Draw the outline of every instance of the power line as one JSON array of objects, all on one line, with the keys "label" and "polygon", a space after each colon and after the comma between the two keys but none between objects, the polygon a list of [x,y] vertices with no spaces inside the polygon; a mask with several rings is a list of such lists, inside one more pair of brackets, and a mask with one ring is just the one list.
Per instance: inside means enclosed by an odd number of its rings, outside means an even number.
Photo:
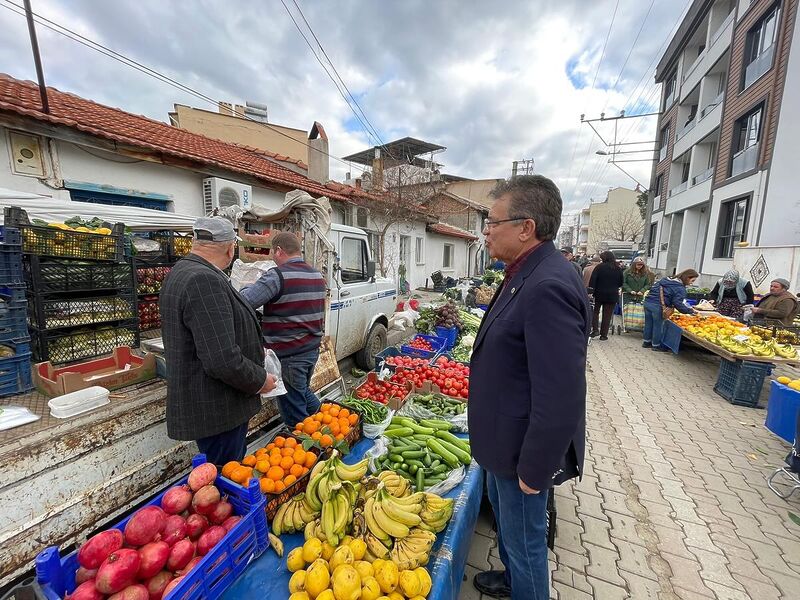
[{"label": "power line", "polygon": [[[183,92],[203,100],[215,106],[219,105],[218,101],[147,66],[132,59],[43,16],[32,12],[37,23],[50,30],[71,40],[158,80]],[[352,168],[352,163],[313,147],[308,144],[286,134],[266,123],[251,118],[243,112],[239,112],[235,108],[231,111],[237,116],[262,126],[280,135]],[[9,0],[1,0],[5,3],[2,7],[16,14],[25,17],[24,7]],[[354,167],[363,173],[365,169],[358,167]]]}]

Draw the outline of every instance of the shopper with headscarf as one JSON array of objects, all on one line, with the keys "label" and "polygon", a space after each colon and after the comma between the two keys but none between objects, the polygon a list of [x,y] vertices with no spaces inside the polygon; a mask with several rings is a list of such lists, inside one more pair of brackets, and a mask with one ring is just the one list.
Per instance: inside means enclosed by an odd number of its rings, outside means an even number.
[{"label": "shopper with headscarf", "polygon": [[628,268],[624,271],[623,284],[623,297],[626,304],[628,301],[641,302],[645,293],[652,285],[654,281],[654,276],[647,266],[642,257],[636,257]]},{"label": "shopper with headscarf", "polygon": [[740,276],[738,271],[734,270],[728,270],[716,284],[707,298],[714,302],[717,310],[720,314],[740,320],[743,318],[743,305],[752,305],[754,302],[754,292],[751,283]]},{"label": "shopper with headscarf", "polygon": [[789,290],[790,284],[788,280],[781,278],[775,278],[770,285],[770,293],[763,297],[755,308],[753,308],[753,315],[757,318],[766,318],[766,325],[787,326],[792,325],[794,317],[798,314],[798,299]]}]

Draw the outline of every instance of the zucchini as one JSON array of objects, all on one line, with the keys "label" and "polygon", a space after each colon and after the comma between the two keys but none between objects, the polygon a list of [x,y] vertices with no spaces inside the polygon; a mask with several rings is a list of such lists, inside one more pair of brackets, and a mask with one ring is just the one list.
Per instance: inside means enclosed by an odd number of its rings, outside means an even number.
[{"label": "zucchini", "polygon": [[454,469],[461,465],[461,460],[441,444],[441,440],[434,438],[430,438],[427,442],[428,447],[442,458],[450,467]]},{"label": "zucchini", "polygon": [[420,425],[425,427],[432,428],[438,430],[448,431],[452,428],[452,424],[446,421],[441,420],[427,419],[420,420]]},{"label": "zucchini", "polygon": [[390,438],[405,437],[412,435],[415,431],[410,428],[406,427],[401,427],[394,429],[390,430],[386,430],[384,433],[385,436]]},{"label": "zucchini", "polygon": [[418,469],[416,473],[416,491],[419,492],[423,491],[425,487],[425,476],[424,469]]},{"label": "zucchini", "polygon": [[459,447],[444,440],[437,440],[444,448],[453,454],[466,466],[470,465],[472,458],[470,453],[465,451]]},{"label": "zucchini", "polygon": [[470,447],[469,443],[465,440],[454,435],[448,431],[437,431],[435,435],[438,438],[449,443],[454,446],[459,448],[465,452],[470,452]]},{"label": "zucchini", "polygon": [[405,459],[422,459],[425,455],[425,451],[421,450],[406,450],[402,452],[402,457]]}]

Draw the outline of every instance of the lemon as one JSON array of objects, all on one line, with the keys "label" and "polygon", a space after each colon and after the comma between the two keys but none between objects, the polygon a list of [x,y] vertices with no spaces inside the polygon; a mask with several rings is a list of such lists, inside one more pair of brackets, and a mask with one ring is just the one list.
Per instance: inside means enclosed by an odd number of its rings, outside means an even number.
[{"label": "lemon", "polygon": [[398,581],[400,590],[407,599],[418,595],[421,589],[421,584],[419,578],[415,572],[411,570],[403,570],[399,575],[399,579]]},{"label": "lemon", "polygon": [[340,546],[343,545],[350,545],[354,538],[349,535],[345,535],[341,540],[339,544]]},{"label": "lemon", "polygon": [[405,600],[404,596],[400,593],[396,592],[392,592],[388,594],[388,599],[391,600]]},{"label": "lemon", "polygon": [[302,558],[308,565],[321,556],[322,552],[322,542],[316,538],[310,538],[302,545]]},{"label": "lemon", "polygon": [[790,378],[786,376],[781,376],[777,378],[777,382],[786,385],[790,384],[792,382],[791,378]]},{"label": "lemon", "polygon": [[430,591],[432,587],[432,581],[430,575],[427,570],[423,567],[419,567],[413,571],[417,576],[420,582],[420,591],[418,592],[420,596],[427,596]]},{"label": "lemon", "polygon": [[302,569],[307,565],[303,558],[303,551],[302,547],[298,547],[289,552],[287,559],[287,569],[291,572],[295,572]]},{"label": "lemon", "polygon": [[361,582],[359,574],[351,564],[340,564],[334,571],[332,579],[332,587],[334,596],[336,600],[358,600],[361,595]]},{"label": "lemon", "polygon": [[308,594],[304,591],[299,591],[301,592],[295,592],[290,595],[289,600],[311,600]]},{"label": "lemon", "polygon": [[376,600],[380,597],[381,593],[380,587],[376,579],[371,576],[366,577],[362,577],[361,600]]},{"label": "lemon", "polygon": [[356,560],[353,564],[362,579],[374,576],[374,570],[373,566],[369,562],[361,560]]},{"label": "lemon", "polygon": [[290,579],[289,584],[289,592],[291,593],[300,592],[305,590],[305,585],[306,571],[301,569],[302,570],[295,571]]},{"label": "lemon", "polygon": [[354,539],[347,544],[353,552],[354,560],[358,561],[362,560],[366,552],[367,547],[365,542],[360,539]]},{"label": "lemon", "polygon": [[350,547],[345,545],[346,546],[339,546],[334,552],[332,556],[329,560],[330,569],[333,571],[339,566],[344,564],[351,565],[353,564],[354,560],[353,552]]},{"label": "lemon", "polygon": [[315,599],[329,587],[330,581],[330,574],[327,563],[321,559],[317,559],[311,564],[307,570],[305,581],[305,588],[311,598]]},{"label": "lemon", "polygon": [[795,380],[788,384],[789,388],[800,391],[800,380]]},{"label": "lemon", "polygon": [[317,596],[316,600],[335,600],[334,592],[330,589],[327,589],[322,592],[319,596]]}]

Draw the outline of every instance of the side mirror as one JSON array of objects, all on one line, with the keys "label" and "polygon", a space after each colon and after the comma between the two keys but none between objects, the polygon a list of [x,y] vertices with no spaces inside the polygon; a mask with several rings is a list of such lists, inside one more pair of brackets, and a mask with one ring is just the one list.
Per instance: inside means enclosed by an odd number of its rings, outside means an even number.
[{"label": "side mirror", "polygon": [[367,276],[370,278],[374,278],[375,276],[376,269],[376,265],[375,261],[368,261],[367,264]]}]

